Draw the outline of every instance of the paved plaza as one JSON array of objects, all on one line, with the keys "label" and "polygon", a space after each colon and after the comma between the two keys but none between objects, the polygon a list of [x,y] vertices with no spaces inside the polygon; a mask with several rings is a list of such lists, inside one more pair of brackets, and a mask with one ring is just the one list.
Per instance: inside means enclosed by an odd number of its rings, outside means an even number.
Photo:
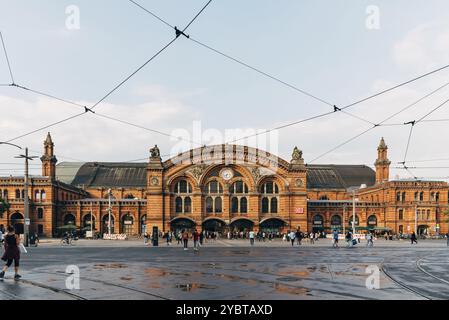
[{"label": "paved plaza", "polygon": [[[169,246],[161,242],[159,247],[144,246],[142,241],[130,241],[79,240],[72,246],[61,246],[58,239],[43,241],[38,248],[29,248],[28,254],[22,254],[22,270],[23,280],[15,283],[11,270],[0,284],[0,299],[122,299],[191,299],[195,300],[214,299],[278,299],[282,300],[299,299],[449,299],[449,277],[446,272],[448,263],[449,251],[445,241],[433,240],[420,241],[418,245],[411,246],[408,241],[390,241],[378,240],[373,248],[366,248],[364,243],[351,248],[333,248],[329,239],[323,239],[314,244],[306,243],[301,246],[293,246],[278,240],[271,242],[256,242],[254,247],[250,247],[248,242],[243,240],[221,240],[206,243],[197,254],[190,248],[187,252],[176,244]],[[69,265],[76,265],[80,271],[80,289],[68,290],[66,283],[70,275],[65,272]],[[379,271],[379,289],[367,289],[367,278],[376,276],[376,267]]]}]

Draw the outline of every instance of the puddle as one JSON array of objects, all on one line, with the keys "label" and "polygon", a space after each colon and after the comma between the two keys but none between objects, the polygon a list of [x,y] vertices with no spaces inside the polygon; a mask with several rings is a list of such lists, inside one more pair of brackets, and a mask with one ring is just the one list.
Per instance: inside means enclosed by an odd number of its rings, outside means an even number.
[{"label": "puddle", "polygon": [[208,290],[217,288],[217,286],[201,284],[199,283],[193,283],[189,284],[176,284],[175,287],[176,288],[180,289],[187,292],[194,291],[198,289],[206,289]]},{"label": "puddle", "polygon": [[276,292],[289,294],[298,295],[311,295],[309,290],[305,288],[290,287],[288,286],[277,283],[274,284],[274,290],[275,288]]},{"label": "puddle", "polygon": [[129,281],[134,279],[133,278],[127,277],[121,277],[120,279],[125,281]]},{"label": "puddle", "polygon": [[112,264],[95,264],[93,268],[96,269],[117,269],[128,268],[128,266],[124,264],[116,263]]}]

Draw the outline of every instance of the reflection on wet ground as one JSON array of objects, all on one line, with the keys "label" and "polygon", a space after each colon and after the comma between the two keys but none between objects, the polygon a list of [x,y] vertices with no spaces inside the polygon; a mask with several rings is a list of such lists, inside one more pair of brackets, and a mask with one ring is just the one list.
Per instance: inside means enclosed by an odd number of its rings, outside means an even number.
[{"label": "reflection on wet ground", "polygon": [[[402,272],[412,266],[404,263],[416,260],[421,254],[429,254],[429,249],[418,252],[414,251],[387,249],[370,250],[368,255],[365,250],[340,250],[305,248],[260,248],[254,249],[210,248],[202,249],[200,253],[186,252],[173,248],[152,251],[145,248],[126,248],[126,253],[120,250],[109,251],[104,248],[97,252],[86,248],[71,251],[72,257],[66,252],[60,262],[55,257],[56,253],[50,252],[51,259],[41,262],[47,253],[45,250],[31,251],[27,265],[24,276],[30,283],[20,283],[11,289],[11,284],[0,284],[22,299],[33,299],[45,297],[47,291],[50,299],[72,299],[76,298],[97,299],[116,299],[122,297],[128,299],[305,299],[416,299],[423,298],[393,281],[383,273],[379,273],[381,288],[377,290],[371,290],[366,287],[366,280],[370,275],[366,269],[371,266],[380,266],[387,262],[391,265],[404,265],[404,269],[396,269]],[[66,266],[73,263],[73,258],[84,263],[77,264],[80,269],[80,290],[69,291],[66,287]],[[448,251],[435,251],[440,259],[449,257]],[[443,264],[435,264],[435,270],[445,273]],[[427,260],[422,263],[426,269],[431,269],[433,264]],[[38,284],[50,286],[55,289],[50,293]],[[1,297],[9,299],[5,292]]]}]

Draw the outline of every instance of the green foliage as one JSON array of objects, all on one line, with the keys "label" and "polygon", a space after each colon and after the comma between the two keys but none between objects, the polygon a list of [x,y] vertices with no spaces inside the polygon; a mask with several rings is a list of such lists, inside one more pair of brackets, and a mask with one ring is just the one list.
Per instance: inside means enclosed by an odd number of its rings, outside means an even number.
[{"label": "green foliage", "polygon": [[10,204],[5,200],[0,197],[0,216],[3,217],[3,213],[9,210],[10,206]]}]

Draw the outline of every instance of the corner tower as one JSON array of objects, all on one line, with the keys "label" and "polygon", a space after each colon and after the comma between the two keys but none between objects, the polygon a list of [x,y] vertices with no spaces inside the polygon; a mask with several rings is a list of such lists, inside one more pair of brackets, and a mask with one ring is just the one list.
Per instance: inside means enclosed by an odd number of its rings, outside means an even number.
[{"label": "corner tower", "polygon": [[374,164],[375,164],[376,172],[376,184],[379,184],[385,182],[389,180],[389,169],[391,162],[388,158],[388,147],[385,142],[383,136],[382,138],[379,145],[377,149],[378,151],[378,156]]},{"label": "corner tower", "polygon": [[48,177],[52,177],[50,178],[55,179],[55,167],[57,162],[57,158],[54,155],[54,144],[51,137],[50,133],[49,132],[46,139],[44,142],[44,153],[42,157],[41,156],[42,166],[42,175]]}]

